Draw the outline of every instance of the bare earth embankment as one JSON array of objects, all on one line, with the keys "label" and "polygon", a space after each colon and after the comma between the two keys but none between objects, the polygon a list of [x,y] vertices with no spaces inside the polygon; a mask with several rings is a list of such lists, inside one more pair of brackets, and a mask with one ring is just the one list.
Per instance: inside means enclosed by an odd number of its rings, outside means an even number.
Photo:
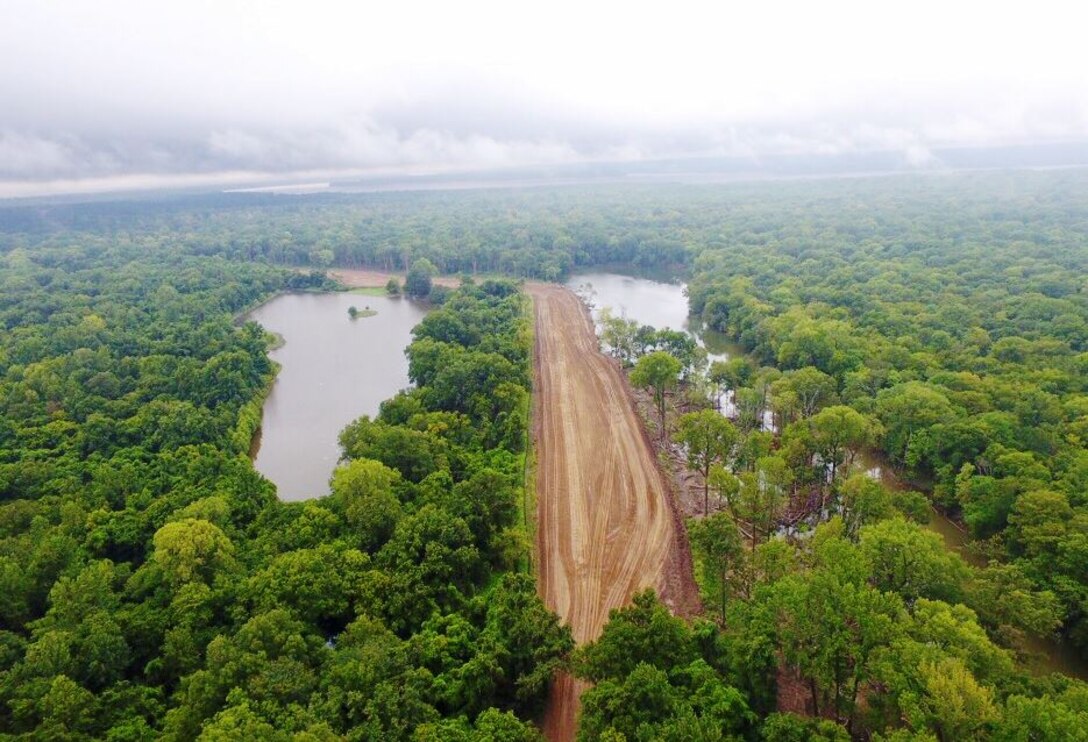
[{"label": "bare earth embankment", "polygon": [[[384,287],[390,278],[395,278],[403,285],[406,276],[402,273],[396,273],[365,269],[333,268],[328,270],[328,275],[349,287],[358,288],[371,288]],[[460,285],[460,278],[449,276],[437,276],[432,279],[434,284],[454,288]]]},{"label": "bare earth embankment", "polygon": [[[600,354],[592,323],[584,306],[572,292],[557,285],[529,284],[527,290],[534,300],[536,344],[534,356],[534,431],[536,454],[538,588],[547,605],[569,624],[578,643],[594,640],[607,622],[609,611],[627,603],[634,592],[647,587],[654,587],[677,612],[687,613],[697,601],[689,560],[684,553],[682,528],[673,509],[669,491],[633,405],[624,376],[614,362]],[[544,718],[544,731],[549,740],[573,740],[581,685],[565,676],[556,683]]]}]

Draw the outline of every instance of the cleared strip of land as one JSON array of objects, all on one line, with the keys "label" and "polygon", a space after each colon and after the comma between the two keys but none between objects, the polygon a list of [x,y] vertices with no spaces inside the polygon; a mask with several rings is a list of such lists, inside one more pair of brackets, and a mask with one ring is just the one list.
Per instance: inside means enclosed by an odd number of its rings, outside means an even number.
[{"label": "cleared strip of land", "polygon": [[[358,269],[336,268],[328,271],[329,276],[349,287],[368,288],[384,287],[390,278],[395,278],[403,285],[406,274],[367,269]],[[460,279],[455,276],[437,276],[432,279],[433,284],[455,288],[460,285]]]},{"label": "cleared strip of land", "polygon": [[[555,285],[529,284],[526,288],[534,300],[536,345],[535,350],[534,429],[536,457],[538,588],[547,605],[569,624],[578,643],[594,640],[607,622],[609,611],[623,605],[640,589],[653,586],[671,602],[690,606],[695,591],[668,489],[634,407],[623,375],[614,362],[600,354],[592,323],[584,306],[570,290]],[[573,740],[580,684],[565,676],[556,683],[544,720],[544,732],[550,740]]]}]

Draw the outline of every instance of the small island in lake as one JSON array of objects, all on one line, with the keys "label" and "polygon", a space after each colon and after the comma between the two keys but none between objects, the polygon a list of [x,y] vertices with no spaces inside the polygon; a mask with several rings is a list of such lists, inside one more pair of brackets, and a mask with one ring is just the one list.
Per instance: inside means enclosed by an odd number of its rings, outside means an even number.
[{"label": "small island in lake", "polygon": [[364,309],[360,310],[353,305],[348,309],[348,313],[351,319],[365,318],[375,316],[378,312],[372,309],[368,306],[364,307]]}]

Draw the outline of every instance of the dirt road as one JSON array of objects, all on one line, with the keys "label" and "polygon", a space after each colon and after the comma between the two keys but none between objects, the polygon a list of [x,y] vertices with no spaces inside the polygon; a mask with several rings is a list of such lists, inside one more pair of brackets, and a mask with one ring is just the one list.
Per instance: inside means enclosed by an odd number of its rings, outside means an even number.
[{"label": "dirt road", "polygon": [[[578,643],[594,640],[607,622],[609,611],[627,603],[634,592],[652,586],[670,603],[690,605],[695,590],[668,490],[631,400],[624,376],[612,361],[600,354],[592,324],[585,307],[570,290],[551,284],[528,284],[527,289],[534,301],[536,330],[534,412],[536,457],[538,588],[548,606],[570,625]],[[573,740],[581,685],[567,677],[557,681],[544,718],[544,731],[549,740]]]}]

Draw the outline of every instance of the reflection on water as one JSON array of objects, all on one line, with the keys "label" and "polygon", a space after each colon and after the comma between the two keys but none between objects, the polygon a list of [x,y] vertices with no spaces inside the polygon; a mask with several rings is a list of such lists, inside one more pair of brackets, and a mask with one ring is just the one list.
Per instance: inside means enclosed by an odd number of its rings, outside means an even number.
[{"label": "reflection on water", "polygon": [[615,314],[658,329],[666,328],[690,332],[708,352],[708,360],[726,360],[730,357],[743,353],[743,349],[724,335],[704,327],[698,319],[689,317],[686,287],[683,283],[670,283],[605,272],[575,274],[565,284],[585,299],[591,306],[593,317],[597,320],[603,308],[608,307]]},{"label": "reflection on water", "polygon": [[[657,329],[671,329],[689,332],[706,351],[709,362],[723,361],[744,353],[743,348],[723,334],[706,328],[698,318],[689,317],[686,287],[683,283],[670,283],[605,272],[576,274],[568,280],[567,286],[580,295],[590,306],[594,320],[598,320],[602,309],[609,308],[617,315]],[[718,397],[718,407],[726,417],[735,418],[737,413],[732,390],[727,390]],[[771,410],[764,410],[761,430],[774,431],[774,417]]]},{"label": "reflection on water", "polygon": [[732,357],[744,354],[744,349],[737,343],[733,341],[725,334],[706,327],[702,322],[693,319],[691,329],[698,335],[708,352],[708,357],[714,360],[727,360]]},{"label": "reflection on water", "polygon": [[649,325],[659,329],[688,330],[688,306],[683,284],[666,283],[647,279],[602,272],[577,274],[568,280],[567,285],[589,301],[596,320],[602,308],[610,307],[616,315],[631,319],[642,325]]},{"label": "reflection on water", "polygon": [[[278,297],[246,316],[283,337],[286,343],[269,355],[282,366],[264,406],[259,444],[253,465],[277,486],[279,496],[285,500],[298,500],[328,494],[328,480],[340,456],[337,436],[344,426],[363,414],[376,415],[381,402],[408,385],[407,362],[403,352],[410,340],[410,331],[423,317],[426,311],[406,299],[346,294],[291,294]],[[378,315],[352,320],[348,314],[349,307],[376,309]]]},{"label": "reflection on water", "polygon": [[[927,528],[941,536],[946,546],[960,555],[966,561],[975,566],[985,566],[985,559],[970,547],[970,538],[966,531],[941,512],[934,509],[931,513]],[[894,492],[902,492],[911,489],[899,479],[880,452],[866,451],[859,454],[855,460],[855,466],[861,469],[871,478],[880,482],[886,487]]]}]

